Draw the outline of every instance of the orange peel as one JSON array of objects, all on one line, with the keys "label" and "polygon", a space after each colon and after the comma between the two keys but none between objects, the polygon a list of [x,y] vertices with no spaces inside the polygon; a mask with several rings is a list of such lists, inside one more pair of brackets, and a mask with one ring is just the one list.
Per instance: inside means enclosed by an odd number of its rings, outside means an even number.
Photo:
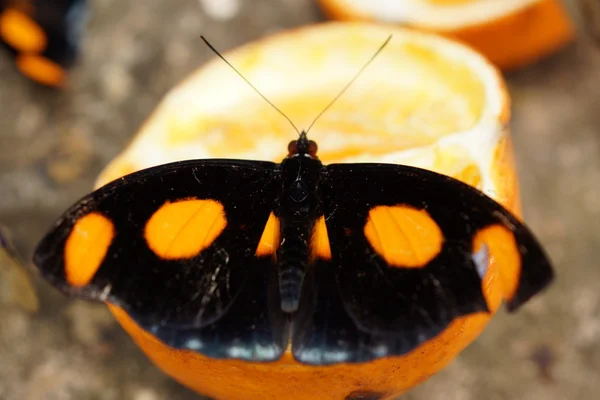
[{"label": "orange peel", "polygon": [[[327,23],[281,33],[246,45],[223,54],[233,65],[301,128],[306,127],[361,67],[392,32],[392,41],[355,83],[318,121],[308,135],[319,144],[319,156],[324,163],[373,161],[413,165],[456,177],[480,189],[518,214],[518,186],[509,135],[509,99],[502,77],[490,62],[468,47],[439,36],[402,28],[363,23]],[[457,320],[442,333],[404,356],[383,359],[367,364],[343,364],[317,368],[297,363],[289,351],[276,363],[252,363],[233,360],[213,360],[194,352],[171,349],[138,327],[120,308],[109,307],[134,340],[163,371],[191,389],[220,399],[340,399],[352,392],[358,393],[366,386],[390,399],[408,390],[443,368],[480,334],[491,318],[490,314],[477,314]],[[286,121],[255,93],[220,60],[216,58],[203,66],[170,92],[147,120],[131,143],[99,176],[97,186],[143,168],[174,161],[197,158],[235,158],[279,161],[286,155],[287,143],[297,135]],[[504,277],[492,262],[484,278],[484,289],[492,314],[501,304]]]},{"label": "orange peel", "polygon": [[407,0],[397,1],[375,0],[318,0],[326,15],[334,19],[346,21],[373,21],[402,25],[437,33],[465,42],[483,54],[503,70],[511,70],[525,66],[557,51],[572,41],[575,35],[574,25],[560,0]]}]

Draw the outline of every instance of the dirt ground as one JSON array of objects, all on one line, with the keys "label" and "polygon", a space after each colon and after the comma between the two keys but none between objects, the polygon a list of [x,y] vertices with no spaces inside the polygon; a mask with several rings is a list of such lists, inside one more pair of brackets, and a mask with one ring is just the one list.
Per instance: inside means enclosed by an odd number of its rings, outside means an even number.
[{"label": "dirt ground", "polygon": [[[531,302],[516,315],[508,316],[502,310],[481,337],[445,370],[402,398],[406,400],[437,400],[597,399],[600,388],[600,269],[596,264],[600,254],[600,43],[595,43],[583,28],[577,42],[545,61],[506,76],[513,101],[512,128],[520,172],[525,218],[546,247],[557,268],[558,279],[547,293]],[[97,174],[125,145],[168,90],[211,56],[198,37],[205,33],[222,51],[271,33],[324,19],[314,3],[308,0],[223,0],[233,8],[210,9],[209,1],[189,0],[94,0],[80,61],[67,91],[56,93],[37,87],[17,74],[4,53],[0,53],[0,224],[8,228],[20,253],[29,258],[34,245],[49,225],[72,202],[90,190]],[[8,298],[0,296],[0,400],[188,400],[200,398],[162,374],[151,364],[113,320],[103,306],[68,300],[32,274],[40,306],[36,313],[23,309],[28,293],[25,286]],[[0,264],[0,292],[8,281],[6,269]],[[568,6],[578,22],[582,19],[573,1]]]}]

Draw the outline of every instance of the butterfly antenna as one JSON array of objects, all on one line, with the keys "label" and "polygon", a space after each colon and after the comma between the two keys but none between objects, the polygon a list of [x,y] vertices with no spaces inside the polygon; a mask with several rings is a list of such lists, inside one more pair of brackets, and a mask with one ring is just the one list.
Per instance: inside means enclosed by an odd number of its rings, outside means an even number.
[{"label": "butterfly antenna", "polygon": [[316,117],[309,126],[305,133],[308,133],[312,127],[321,116],[342,96],[346,91],[357,79],[362,73],[384,48],[390,41],[392,37],[391,33],[385,41],[377,50],[355,75],[338,94]]},{"label": "butterfly antenna", "polygon": [[201,35],[200,37],[209,48],[222,60],[232,69],[259,95],[280,114],[288,121],[299,135],[301,135],[300,131],[288,116],[284,113],[276,106],[270,101],[251,83],[228,61],[209,43],[205,37]]}]

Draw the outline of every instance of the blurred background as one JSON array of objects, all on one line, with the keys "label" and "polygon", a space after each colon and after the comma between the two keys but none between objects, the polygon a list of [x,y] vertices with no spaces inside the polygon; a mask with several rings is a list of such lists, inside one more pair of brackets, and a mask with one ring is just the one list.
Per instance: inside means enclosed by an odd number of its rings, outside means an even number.
[{"label": "blurred background", "polygon": [[[558,278],[549,291],[527,304],[517,315],[508,316],[502,309],[479,338],[446,369],[401,398],[406,400],[535,399],[597,400],[600,387],[600,269],[597,265],[600,248],[600,40],[600,15],[597,0],[563,2],[578,30],[574,43],[535,64],[505,74],[512,99],[512,133],[519,170],[525,219],[544,244],[556,266]],[[91,190],[95,179],[104,166],[124,148],[167,91],[213,56],[199,38],[202,33],[222,52],[271,33],[327,19],[313,0],[90,0],[90,18],[81,41],[81,52],[64,91],[55,91],[32,83],[17,72],[8,53],[0,52],[0,223],[8,232],[20,256],[29,260],[33,247],[56,217],[78,198]],[[189,400],[199,398],[157,370],[119,327],[104,306],[68,300],[44,282],[27,265],[31,285],[12,267],[10,258],[0,258],[0,400],[160,400]]]}]

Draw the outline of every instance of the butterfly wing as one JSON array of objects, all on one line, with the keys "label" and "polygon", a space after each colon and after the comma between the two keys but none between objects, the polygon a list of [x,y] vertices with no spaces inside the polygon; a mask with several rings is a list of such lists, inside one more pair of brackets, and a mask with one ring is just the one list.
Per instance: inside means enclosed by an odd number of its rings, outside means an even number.
[{"label": "butterfly wing", "polygon": [[191,349],[210,356],[259,360],[278,359],[285,345],[285,319],[278,310],[279,300],[277,290],[271,286],[271,274],[275,273],[272,257],[257,255],[256,250],[275,201],[276,164],[265,162],[214,160],[198,160],[163,165],[135,173],[108,184],[80,200],[58,220],[50,232],[39,244],[33,260],[47,280],[67,295],[108,302],[122,308],[142,327],[173,347]]},{"label": "butterfly wing", "polygon": [[15,59],[16,65],[20,72],[38,83],[49,86],[61,86],[64,82],[66,72],[75,62],[83,29],[88,18],[88,6],[86,0],[0,0],[0,43]]},{"label": "butterfly wing", "polygon": [[326,166],[322,175],[321,189],[327,233],[331,254],[317,259],[308,275],[304,298],[293,326],[303,327],[293,331],[293,352],[298,359],[306,363],[362,362],[385,356],[405,354],[423,342],[439,334],[456,318],[478,312],[488,312],[488,307],[482,286],[490,255],[499,242],[493,235],[498,234],[502,245],[513,240],[515,245],[507,248],[515,257],[497,254],[511,263],[499,267],[518,274],[516,286],[504,288],[509,310],[515,309],[547,285],[552,278],[551,266],[541,247],[527,228],[499,204],[470,186],[448,177],[425,170],[404,166],[373,164],[339,164]]}]

